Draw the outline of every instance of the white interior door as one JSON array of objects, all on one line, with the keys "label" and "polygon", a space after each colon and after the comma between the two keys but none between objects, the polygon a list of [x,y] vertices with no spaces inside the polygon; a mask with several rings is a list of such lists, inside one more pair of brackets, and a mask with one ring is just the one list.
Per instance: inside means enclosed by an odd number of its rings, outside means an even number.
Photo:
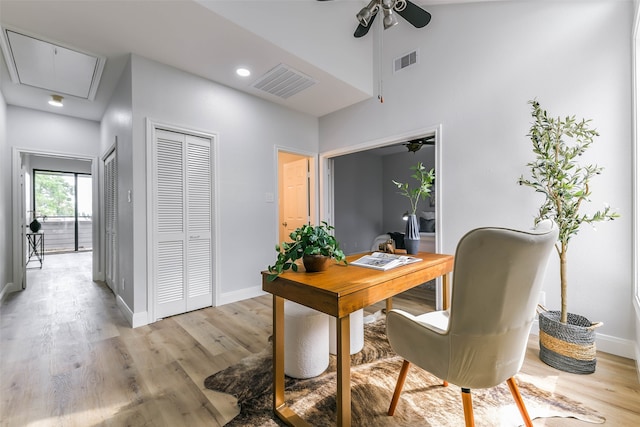
[{"label": "white interior door", "polygon": [[187,301],[186,312],[212,305],[213,298],[212,279],[212,207],[211,150],[210,140],[185,134],[186,150],[186,181],[187,237]]},{"label": "white interior door", "polygon": [[309,222],[309,160],[306,158],[294,161],[283,164],[283,179],[284,183],[283,206],[284,219],[283,226],[285,230],[285,237],[297,228]]},{"label": "white interior door", "polygon": [[116,151],[114,150],[104,161],[104,184],[105,228],[105,280],[107,284],[113,291],[117,293],[117,194],[117,170]]},{"label": "white interior door", "polygon": [[156,130],[153,151],[153,187],[154,242],[153,265],[155,293],[155,318],[161,318],[212,305],[213,301],[212,210],[211,139],[162,130]]}]

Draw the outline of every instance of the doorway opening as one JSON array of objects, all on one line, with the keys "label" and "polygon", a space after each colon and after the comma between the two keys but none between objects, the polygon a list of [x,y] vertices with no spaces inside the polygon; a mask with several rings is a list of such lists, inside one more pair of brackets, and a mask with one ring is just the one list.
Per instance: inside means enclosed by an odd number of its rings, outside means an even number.
[{"label": "doorway opening", "polygon": [[[429,231],[421,232],[420,250],[426,252],[441,252],[443,223],[446,219],[442,217],[442,163],[441,159],[442,125],[436,125],[425,128],[327,152],[320,154],[321,218],[335,227],[335,235],[345,253],[351,254],[372,251],[378,238],[389,233],[404,232],[405,224],[402,218],[408,207],[406,199],[399,195],[392,181],[407,182],[413,186],[410,167],[421,161],[428,169],[434,168],[436,177],[432,190],[432,196],[420,206],[420,213],[424,213],[425,224],[429,224]],[[436,302],[440,300],[442,280],[438,279],[435,286]],[[410,146],[412,141],[425,141],[420,148]]]},{"label": "doorway opening", "polygon": [[[38,170],[57,171],[73,171],[91,178],[97,176],[97,158],[79,155],[19,149],[15,147],[12,151],[12,187],[13,249],[13,290],[27,289],[27,262],[30,254],[27,234],[31,232],[29,225],[33,218],[34,212],[34,171]],[[89,185],[91,189],[91,195],[89,201],[91,208],[91,213],[98,211],[99,204],[97,196],[99,192],[97,180],[92,179],[85,181],[81,185]],[[102,280],[99,258],[99,251],[93,250],[91,257],[92,280]],[[90,248],[96,248],[94,242],[98,241],[99,228],[96,221],[91,221]]]},{"label": "doorway opening", "polygon": [[316,194],[316,169],[315,158],[311,155],[278,150],[278,157],[278,242],[287,241],[290,233],[297,228],[308,223],[315,224],[317,219]]}]

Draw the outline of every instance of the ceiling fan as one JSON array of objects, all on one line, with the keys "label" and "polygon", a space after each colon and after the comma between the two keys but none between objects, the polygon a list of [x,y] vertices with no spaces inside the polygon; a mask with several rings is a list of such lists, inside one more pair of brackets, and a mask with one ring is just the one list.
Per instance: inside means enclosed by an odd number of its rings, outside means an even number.
[{"label": "ceiling fan", "polygon": [[[361,9],[356,16],[358,20],[359,24],[354,33],[354,37],[358,38],[362,37],[368,33],[378,12],[382,9],[383,15],[383,23],[384,29],[390,28],[397,24],[398,22],[395,12],[401,16],[416,28],[421,28],[427,25],[431,19],[431,14],[425,10],[408,0],[371,0],[368,5]],[[317,0],[320,1],[328,1],[326,0]]]},{"label": "ceiling fan", "polygon": [[421,149],[423,145],[435,145],[435,135],[430,135],[425,137],[414,139],[401,144],[407,147],[408,151],[414,153]]}]

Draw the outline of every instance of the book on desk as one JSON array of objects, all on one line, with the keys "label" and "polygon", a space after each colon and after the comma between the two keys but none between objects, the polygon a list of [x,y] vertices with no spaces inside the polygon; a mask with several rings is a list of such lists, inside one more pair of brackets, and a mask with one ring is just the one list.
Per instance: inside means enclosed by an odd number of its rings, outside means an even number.
[{"label": "book on desk", "polygon": [[422,261],[422,259],[405,255],[401,255],[379,252],[374,252],[369,255],[365,255],[358,259],[349,263],[352,265],[386,271],[400,266]]}]

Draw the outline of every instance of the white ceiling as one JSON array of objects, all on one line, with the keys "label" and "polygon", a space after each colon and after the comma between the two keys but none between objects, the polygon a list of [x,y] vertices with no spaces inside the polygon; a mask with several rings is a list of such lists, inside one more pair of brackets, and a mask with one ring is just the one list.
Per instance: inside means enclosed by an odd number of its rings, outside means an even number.
[{"label": "white ceiling", "polygon": [[[66,96],[63,110],[47,105],[51,92],[13,83],[3,57],[0,61],[0,89],[9,104],[94,120],[100,120],[130,53],[139,55],[318,117],[367,99],[373,95],[373,34],[357,39],[352,36],[357,24],[355,13],[366,4],[366,0],[337,0],[329,2],[309,0],[95,0],[87,1],[41,0],[0,0],[0,26],[23,31],[51,42],[107,58],[101,82],[94,101]],[[318,81],[315,85],[285,100],[250,87],[261,76],[280,64],[284,64]],[[428,5],[440,3],[456,3],[481,0],[432,0],[414,2],[428,9]],[[240,78],[234,73],[237,66],[249,67],[253,74],[247,78]],[[408,23],[403,20],[389,32]]]}]

